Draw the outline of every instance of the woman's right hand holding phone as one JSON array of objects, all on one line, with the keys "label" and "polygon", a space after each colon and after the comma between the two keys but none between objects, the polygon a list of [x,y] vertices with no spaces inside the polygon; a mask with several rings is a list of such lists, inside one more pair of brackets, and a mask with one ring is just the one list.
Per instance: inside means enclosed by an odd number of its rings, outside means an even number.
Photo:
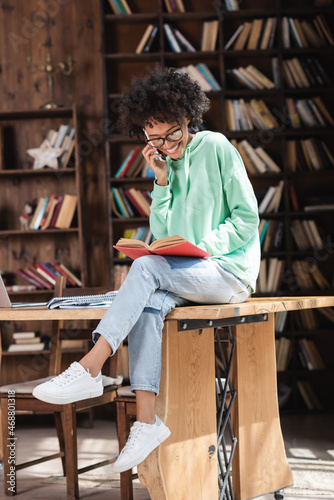
[{"label": "woman's right hand holding phone", "polygon": [[167,167],[167,162],[156,159],[163,157],[160,153],[156,151],[157,150],[148,143],[142,151],[142,153],[146,160],[149,166],[155,174],[156,178],[156,184],[163,186],[168,186]]}]

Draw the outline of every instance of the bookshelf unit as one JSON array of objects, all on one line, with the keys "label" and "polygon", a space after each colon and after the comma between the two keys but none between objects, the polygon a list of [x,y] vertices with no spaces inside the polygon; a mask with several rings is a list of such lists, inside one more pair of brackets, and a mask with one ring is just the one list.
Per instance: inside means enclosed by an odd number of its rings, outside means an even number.
[{"label": "bookshelf unit", "polygon": [[[301,161],[301,143],[297,143],[297,158],[300,164],[296,169],[292,168],[288,152],[292,141],[303,141],[310,138],[324,142],[333,157],[334,127],[328,123],[323,126],[293,128],[286,99],[303,100],[320,97],[332,118],[334,117],[334,69],[330,62],[334,54],[334,47],[328,43],[321,47],[299,47],[293,44],[288,49],[283,42],[283,26],[285,17],[312,23],[316,15],[323,14],[333,34],[334,28],[334,7],[318,7],[313,0],[245,0],[238,11],[227,11],[222,9],[223,2],[206,3],[200,0],[183,0],[185,13],[168,13],[164,0],[127,1],[133,14],[115,16],[107,0],[101,2],[104,31],[104,81],[105,113],[109,120],[111,132],[106,140],[108,179],[108,186],[141,187],[149,190],[151,179],[115,179],[114,175],[130,149],[138,145],[121,134],[117,128],[117,101],[124,87],[130,86],[132,75],[145,75],[156,63],[179,68],[192,64],[205,63],[221,86],[221,90],[206,92],[211,101],[211,108],[203,119],[205,128],[221,132],[235,143],[247,139],[254,147],[261,146],[280,168],[279,172],[249,174],[255,193],[262,189],[283,183],[282,195],[277,212],[261,212],[261,218],[279,222],[282,231],[281,246],[264,251],[261,257],[266,260],[276,258],[285,262],[278,289],[263,291],[262,295],[307,295],[334,294],[333,278],[334,270],[333,245],[334,209],[304,211],[304,206],[328,200],[333,203],[334,164],[330,160],[325,169],[309,169],[305,160]],[[305,411],[307,407],[297,387],[297,381],[310,381],[326,411],[333,411],[334,407],[329,388],[334,383],[334,366],[331,354],[333,347],[333,323],[316,311],[314,319],[306,317],[302,323],[297,313],[289,313],[283,332],[277,332],[277,340],[284,336],[291,338],[291,360],[286,369],[278,373],[278,382],[292,387],[292,393],[284,407],[284,411]],[[262,99],[277,119],[278,126],[270,129],[231,130],[226,111],[226,101],[240,99],[248,102],[252,99]],[[270,17],[276,19],[276,30],[270,47],[252,50],[248,49],[234,50],[233,45],[226,51],[224,47],[241,24],[250,23],[257,19],[265,20]],[[332,82],[301,88],[289,88],[283,73],[284,61],[292,59],[317,58]],[[253,65],[277,84],[271,89],[235,88],[229,77],[230,69]],[[291,226],[294,220],[315,220],[324,248],[301,250],[292,235]],[[329,283],[329,287],[322,289],[315,284],[309,289],[301,289],[292,268],[296,260],[315,264]],[[112,266],[132,263],[127,259],[119,259],[112,246],[123,233],[125,228],[148,224],[147,219],[115,218],[110,205],[110,255]],[[298,352],[299,338],[313,339],[326,365],[326,370],[308,370],[302,366]],[[195,48],[194,52],[185,51],[173,52],[162,28],[165,22],[177,28]],[[218,19],[219,27],[215,51],[201,52],[202,23]],[[136,49],[148,24],[157,24],[158,31],[149,52],[136,54]],[[298,203],[296,209],[290,194],[290,184],[293,183]],[[277,59],[277,71],[274,79],[272,68],[272,58]]]},{"label": "bookshelf unit", "polygon": [[[15,274],[18,269],[41,262],[60,261],[76,275],[84,286],[86,273],[83,239],[81,208],[82,197],[81,188],[81,169],[78,151],[77,124],[76,108],[72,108],[44,109],[39,110],[4,112],[0,113],[0,122],[2,143],[0,165],[0,250],[1,271],[7,285],[23,285],[30,284]],[[40,331],[41,336],[49,335],[49,326],[42,332],[37,322],[29,322],[21,325],[10,323],[1,325],[2,356],[5,357],[1,375],[3,384],[43,376],[47,369],[48,350],[38,351],[7,352],[6,348],[12,341],[12,332],[16,329]],[[69,229],[22,230],[19,219],[25,205],[42,196],[48,196],[53,192],[59,197],[65,193],[78,196],[76,212]],[[34,160],[25,152],[29,148],[38,148],[51,128],[58,130],[61,124],[73,125],[75,142],[73,153],[74,160],[67,167],[58,169],[46,168],[35,170],[31,167]],[[10,292],[11,301],[37,302],[49,300],[53,295],[53,289],[38,289],[31,291]]]}]

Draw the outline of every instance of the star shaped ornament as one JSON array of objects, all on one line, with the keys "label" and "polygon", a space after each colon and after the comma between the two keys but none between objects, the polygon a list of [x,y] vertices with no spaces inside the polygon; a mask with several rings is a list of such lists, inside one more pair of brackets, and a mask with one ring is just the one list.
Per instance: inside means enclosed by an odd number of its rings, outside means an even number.
[{"label": "star shaped ornament", "polygon": [[58,158],[62,152],[62,148],[53,148],[50,143],[46,138],[39,148],[29,149],[28,148],[27,152],[30,156],[34,158],[34,162],[33,169],[40,169],[46,166],[51,168],[58,169]]}]

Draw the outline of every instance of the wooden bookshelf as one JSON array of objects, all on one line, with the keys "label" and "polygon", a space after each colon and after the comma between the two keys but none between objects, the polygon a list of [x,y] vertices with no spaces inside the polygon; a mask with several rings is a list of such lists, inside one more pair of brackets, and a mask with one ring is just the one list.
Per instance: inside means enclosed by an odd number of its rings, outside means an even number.
[{"label": "wooden bookshelf", "polygon": [[[108,1],[101,2],[104,28],[104,83],[105,113],[112,126],[106,142],[108,177],[109,186],[145,186],[148,190],[151,180],[145,179],[115,179],[114,175],[129,150],[136,146],[117,130],[117,101],[123,89],[131,84],[132,75],[145,75],[156,63],[179,68],[192,64],[205,63],[221,86],[221,90],[206,92],[212,104],[203,124],[208,129],[221,132],[231,140],[239,141],[246,139],[256,146],[261,146],[280,167],[280,173],[249,174],[255,192],[283,181],[283,190],[278,212],[262,213],[261,218],[282,221],[284,230],[282,247],[263,253],[263,259],[278,258],[284,260],[285,266],[279,289],[266,291],[262,295],[304,295],[333,294],[334,261],[332,244],[334,221],[334,211],[303,211],[310,197],[331,198],[334,178],[334,164],[318,171],[301,168],[294,171],[289,166],[286,153],[290,141],[301,141],[311,138],[324,141],[333,156],[334,127],[327,123],[326,126],[292,128],[287,111],[286,99],[305,100],[320,96],[330,115],[334,118],[334,83],[303,88],[289,88],[283,74],[283,64],[287,59],[317,58],[333,83],[334,69],[331,63],[334,53],[334,47],[328,44],[321,47],[285,47],[283,41],[283,19],[289,17],[310,22],[319,14],[323,14],[330,28],[334,33],[334,7],[316,7],[313,0],[245,0],[238,11],[227,11],[222,9],[223,2],[204,3],[200,0],[183,0],[185,13],[168,13],[163,0],[146,0],[130,2],[131,15],[116,15],[112,13]],[[319,351],[325,360],[326,370],[313,372],[303,369],[298,358],[297,340],[301,331],[294,313],[290,313],[284,331],[278,334],[288,336],[292,341],[293,353],[288,368],[278,374],[278,381],[292,386],[292,394],[283,409],[290,411],[303,411],[307,409],[297,388],[297,380],[308,380],[316,391],[326,410],[334,410],[333,402],[328,389],[334,382],[333,361],[327,353],[333,352],[333,324],[316,312],[318,328],[306,331],[308,336],[317,339]],[[272,129],[232,130],[228,128],[225,107],[228,99],[237,100],[262,99],[278,120],[278,126]],[[269,17],[275,18],[277,24],[272,46],[264,49],[246,50],[223,49],[241,24],[258,19],[265,21]],[[273,89],[234,88],[228,77],[230,69],[253,65],[268,77],[273,80],[271,60],[277,58],[278,71]],[[290,227],[294,219],[315,219],[325,246],[322,250],[300,250],[293,238]],[[328,289],[322,290],[315,285],[312,289],[301,291],[292,272],[292,263],[297,260],[314,262],[331,285]],[[112,246],[122,234],[125,228],[143,225],[144,219],[115,218],[109,206],[110,256],[112,265],[123,263],[130,265],[131,261],[117,258]],[[195,48],[195,52],[173,52],[162,28],[165,22],[177,28]],[[200,52],[203,21],[219,20],[219,28],[215,51]],[[158,32],[149,52],[136,54],[136,49],[148,24],[157,24]],[[294,209],[289,190],[290,182],[294,183],[300,210]]]},{"label": "wooden bookshelf", "polygon": [[[0,249],[1,261],[1,268],[8,285],[27,284],[16,275],[16,270],[40,262],[59,261],[71,270],[84,284],[86,275],[81,208],[82,199],[81,192],[81,168],[77,144],[77,119],[75,108],[39,109],[27,111],[0,112],[0,120],[3,142],[3,146],[0,167],[0,200],[1,222],[0,229],[1,245]],[[35,202],[42,196],[50,196],[51,192],[59,196],[66,194],[76,195],[78,199],[76,214],[70,227],[65,229],[26,230],[21,228],[19,218],[23,211],[25,204]],[[34,160],[27,153],[28,148],[38,148],[51,129],[58,130],[61,124],[73,126],[75,131],[74,163],[69,167],[53,169],[45,168],[34,170],[32,166]],[[32,292],[11,293],[12,301],[29,300],[38,295],[38,301],[52,297],[52,291],[40,289]]]}]

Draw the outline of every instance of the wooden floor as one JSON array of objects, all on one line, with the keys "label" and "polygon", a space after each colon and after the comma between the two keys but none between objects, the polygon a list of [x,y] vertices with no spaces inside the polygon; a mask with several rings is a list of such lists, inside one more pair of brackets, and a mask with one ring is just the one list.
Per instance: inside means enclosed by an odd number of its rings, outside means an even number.
[{"label": "wooden floor", "polygon": [[[282,417],[282,427],[288,457],[297,452],[305,456],[309,453],[318,459],[334,461],[334,444],[333,415],[293,415]],[[28,469],[18,471],[18,500],[57,500],[66,499],[65,486],[64,480],[61,476],[61,469],[60,458]],[[39,417],[35,420],[27,417],[17,417],[17,454],[19,463],[29,458],[36,457],[56,450],[57,442],[56,435],[48,416]],[[78,432],[80,455],[80,466],[88,465],[91,459],[95,461],[117,454],[117,446],[115,424],[102,420],[95,421],[94,428],[87,428],[84,415],[80,415]],[[112,466],[87,473],[80,478],[80,498],[92,500],[120,500],[119,476],[113,473]],[[136,481],[134,488],[134,500],[149,500],[148,491]],[[286,495],[285,499],[302,500],[324,500],[330,498],[334,500],[334,496],[298,496]],[[0,499],[4,498],[3,489],[3,476],[1,476],[0,487]],[[258,500],[265,500],[274,499],[273,495],[260,496]],[[333,455],[329,455],[329,450]]]}]

